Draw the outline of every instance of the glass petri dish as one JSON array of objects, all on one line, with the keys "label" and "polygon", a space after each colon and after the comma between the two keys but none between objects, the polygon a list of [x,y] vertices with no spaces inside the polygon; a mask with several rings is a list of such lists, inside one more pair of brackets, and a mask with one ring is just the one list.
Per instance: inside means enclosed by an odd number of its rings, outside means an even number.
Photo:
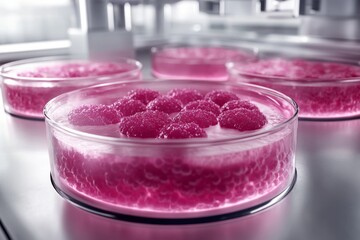
[{"label": "glass petri dish", "polygon": [[45,57],[11,62],[0,67],[0,73],[2,89],[2,93],[5,111],[16,116],[33,119],[44,119],[43,112],[43,108],[48,101],[57,95],[80,88],[111,81],[135,80],[141,79],[141,72],[142,66],[140,62],[131,59],[121,58],[108,60],[102,59],[91,60],[74,57]]},{"label": "glass petri dish", "polygon": [[152,75],[161,79],[182,79],[203,80],[224,81],[228,80],[228,75],[225,64],[230,61],[245,62],[251,61],[255,59],[254,52],[250,49],[221,46],[191,45],[164,45],[166,46],[153,47],[151,51],[152,55]]},{"label": "glass petri dish", "polygon": [[343,59],[334,59],[323,57],[317,57],[315,53],[313,57],[280,56],[274,57],[259,57],[258,61],[248,64],[227,63],[227,66],[232,80],[242,82],[250,83],[259,85],[277,90],[289,96],[295,100],[300,107],[299,118],[311,120],[332,120],[356,118],[360,116],[360,67],[357,62]]},{"label": "glass petri dish", "polygon": [[[45,107],[44,112],[47,128],[52,180],[55,189],[64,197],[79,206],[92,212],[120,219],[131,215],[134,222],[140,218],[165,219],[167,223],[174,221],[181,224],[184,219],[199,219],[220,216],[236,212],[240,214],[256,212],[253,208],[260,209],[275,202],[291,189],[295,178],[295,154],[297,127],[297,105],[291,98],[273,90],[248,84],[231,84],[223,82],[176,80],[161,80],[157,81],[137,81],[122,83],[103,84],[63,94],[51,100]],[[126,137],[119,132],[122,122],[100,125],[75,125],[70,121],[73,111],[83,105],[97,105],[110,106],[120,98],[127,95],[130,90],[151,89],[163,95],[174,89],[194,89],[203,94],[220,89],[235,94],[257,106],[266,117],[267,121],[262,128],[251,131],[241,131],[222,128],[218,124],[205,128],[208,137],[183,139],[169,139]]]}]

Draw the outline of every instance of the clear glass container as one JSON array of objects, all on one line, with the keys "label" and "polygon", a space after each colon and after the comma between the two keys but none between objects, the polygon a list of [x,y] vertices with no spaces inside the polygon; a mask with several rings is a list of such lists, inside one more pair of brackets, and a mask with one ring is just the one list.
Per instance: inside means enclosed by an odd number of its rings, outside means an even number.
[{"label": "clear glass container", "polygon": [[[198,218],[221,215],[239,211],[253,212],[255,208],[269,203],[290,190],[295,178],[295,153],[297,129],[297,105],[292,99],[278,92],[265,88],[248,84],[232,84],[223,82],[176,80],[159,80],[157,81],[137,81],[122,83],[103,84],[63,94],[53,99],[46,105],[44,112],[47,128],[52,180],[56,190],[67,199],[93,212],[102,212],[106,216],[130,215],[139,217],[176,219],[183,218]],[[74,126],[68,121],[69,112],[83,104],[100,104],[109,105],[132,90],[145,88],[155,90],[163,94],[173,89],[184,88],[196,89],[203,94],[213,90],[222,90],[231,92],[256,105],[266,117],[267,123],[262,129],[242,132],[230,129],[223,129],[217,125],[204,129],[209,135],[205,138],[179,139],[134,138],[121,136],[118,123],[100,126]]]},{"label": "clear glass container", "polygon": [[228,63],[227,65],[231,80],[259,85],[277,90],[289,96],[295,100],[299,106],[299,118],[312,120],[345,119],[360,117],[360,67],[358,62],[344,59],[334,59],[315,55],[311,57],[281,56],[264,57],[260,56],[257,62],[248,64]]},{"label": "clear glass container", "polygon": [[43,109],[46,103],[54,97],[66,92],[96,84],[112,81],[135,80],[141,79],[141,72],[142,66],[140,62],[131,59],[121,58],[108,60],[102,59],[91,60],[74,57],[45,57],[11,62],[2,66],[0,70],[2,93],[5,111],[16,116],[33,119],[44,119],[43,113]]},{"label": "clear glass container", "polygon": [[221,46],[201,45],[177,45],[167,45],[152,48],[152,75],[161,79],[182,79],[203,80],[224,81],[228,80],[228,73],[225,64],[230,61],[245,62],[251,61],[255,59],[253,51],[250,49]]}]

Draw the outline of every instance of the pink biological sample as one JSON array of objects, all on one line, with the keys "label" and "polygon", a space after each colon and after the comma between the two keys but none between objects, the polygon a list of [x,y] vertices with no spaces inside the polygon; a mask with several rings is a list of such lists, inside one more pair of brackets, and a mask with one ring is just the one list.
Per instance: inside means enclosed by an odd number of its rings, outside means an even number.
[{"label": "pink biological sample", "polygon": [[265,59],[252,63],[244,65],[236,65],[230,70],[233,80],[252,83],[275,89],[289,96],[295,100],[299,106],[300,110],[299,116],[302,118],[315,119],[326,119],[349,118],[355,117],[360,115],[360,66],[340,63],[322,61],[296,60],[275,58],[273,59]]},{"label": "pink biological sample", "polygon": [[[246,110],[241,103],[237,109],[234,104],[231,110],[224,111],[218,117],[212,112],[214,108],[220,112],[218,105],[207,104],[206,100],[193,100],[194,104],[185,105],[179,112],[169,114],[160,110],[149,110],[138,112],[130,116],[122,117],[119,123],[97,126],[75,126],[67,119],[63,119],[67,127],[84,131],[93,135],[109,136],[109,132],[114,132],[111,136],[115,144],[106,144],[106,140],[92,142],[88,140],[64,134],[55,130],[51,137],[53,166],[52,175],[56,185],[67,194],[91,205],[114,212],[151,216],[179,216],[185,213],[191,216],[206,215],[213,211],[220,213],[235,209],[242,209],[259,204],[281,193],[290,183],[294,174],[294,150],[296,121],[289,121],[287,127],[277,129],[273,134],[266,134],[258,139],[254,138],[244,139],[239,142],[234,139],[253,133],[257,134],[282,123],[295,111],[288,109],[283,112],[279,106],[267,107],[264,102],[249,99],[245,96],[237,96],[242,99],[247,99],[246,105],[257,106]],[[233,117],[256,127],[243,129],[228,125],[223,128],[217,119],[223,119],[222,114],[227,114],[227,120]],[[183,89],[176,88],[161,92],[158,98],[169,97],[168,92],[178,92]],[[238,95],[222,90],[221,95],[231,96]],[[183,122],[181,116],[185,113],[190,113]],[[226,136],[234,140],[227,143]],[[208,91],[201,94],[203,96],[213,91]],[[123,98],[128,98],[129,94],[125,93]],[[131,142],[120,144],[124,140]],[[143,92],[140,88],[135,92]],[[122,104],[118,99],[116,104]],[[231,111],[237,111],[235,116]],[[187,109],[190,105],[195,107]],[[148,104],[153,105],[151,100]]]},{"label": "pink biological sample", "polygon": [[225,64],[229,61],[245,62],[253,60],[254,56],[249,52],[237,49],[222,47],[165,47],[153,51],[152,60],[152,72],[155,77],[165,79],[184,79],[205,80],[224,81],[228,79],[228,75]]},{"label": "pink biological sample", "polygon": [[43,119],[43,109],[46,103],[51,99],[63,93],[96,84],[109,82],[112,76],[114,81],[125,80],[133,80],[141,78],[140,67],[136,62],[126,61],[117,63],[113,62],[93,62],[81,60],[60,60],[58,61],[40,62],[35,65],[27,64],[8,67],[11,70],[7,70],[6,64],[1,74],[3,79],[3,94],[5,110],[14,115],[27,118]]}]

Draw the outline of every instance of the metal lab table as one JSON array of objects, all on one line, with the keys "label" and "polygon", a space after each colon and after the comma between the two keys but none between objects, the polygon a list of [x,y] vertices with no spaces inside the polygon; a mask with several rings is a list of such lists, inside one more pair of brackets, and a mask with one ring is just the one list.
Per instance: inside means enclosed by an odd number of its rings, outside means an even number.
[{"label": "metal lab table", "polygon": [[[92,239],[155,240],[162,239],[183,240],[207,239],[236,240],[240,239],[251,240],[310,240],[333,240],[337,239],[354,240],[360,239],[360,120],[332,122],[299,122],[296,162],[298,177],[294,188],[282,201],[263,211],[246,217],[206,224],[175,226],[165,226],[124,222],[101,217],[84,211],[68,203],[57,194],[50,183],[50,171],[46,140],[45,123],[41,121],[27,120],[11,116],[3,111],[2,99],[0,102],[0,219],[12,240],[67,240]],[[145,52],[137,56],[146,66],[145,70],[149,71],[149,60]],[[8,238],[4,235],[0,234],[0,240]]]}]

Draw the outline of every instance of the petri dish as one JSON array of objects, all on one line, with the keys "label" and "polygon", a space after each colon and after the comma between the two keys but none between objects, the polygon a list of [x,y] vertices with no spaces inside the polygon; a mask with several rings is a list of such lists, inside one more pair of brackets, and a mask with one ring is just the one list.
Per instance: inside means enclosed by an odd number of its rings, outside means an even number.
[{"label": "petri dish", "polygon": [[[101,215],[117,218],[126,218],[165,219],[169,222],[187,219],[199,219],[219,217],[236,212],[240,214],[251,213],[277,201],[289,192],[294,183],[295,175],[295,155],[297,128],[297,105],[292,99],[276,91],[254,85],[223,82],[176,80],[159,80],[154,82],[148,81],[138,81],[103,84],[66,93],[54,98],[45,106],[44,113],[46,122],[51,168],[51,179],[56,190],[65,198],[83,208]],[[131,92],[145,89],[155,91],[160,94],[158,98],[180,89],[190,89],[199,93],[206,99],[209,93],[219,90],[234,94],[255,105],[266,117],[265,125],[254,130],[240,130],[223,127],[218,123],[201,128],[207,134],[199,137],[170,139],[145,135],[138,137],[129,136],[123,132],[124,117],[127,120],[153,110],[145,110],[126,117],[119,116],[117,121],[104,121],[95,107],[89,112],[91,121],[85,122],[75,122],[73,114],[79,113],[80,119],[85,119],[83,113],[74,110],[87,106],[105,106],[111,109],[119,99],[128,97]],[[171,124],[181,112],[169,114],[170,122],[164,123],[158,137],[167,124]],[[145,126],[152,126],[161,122],[150,118],[144,118]],[[131,124],[131,129],[143,127],[136,122]],[[99,116],[100,124],[91,120]],[[113,120],[114,116],[107,115]],[[144,132],[149,130],[140,129]]]},{"label": "petri dish", "polygon": [[69,57],[51,57],[30,59],[11,62],[1,66],[0,73],[3,99],[5,111],[15,116],[32,119],[44,119],[43,113],[43,109],[46,103],[54,97],[62,93],[89,86],[96,84],[112,81],[135,80],[141,79],[141,72],[142,66],[140,62],[132,59],[121,58],[109,60],[102,59],[92,60],[75,57]]}]

